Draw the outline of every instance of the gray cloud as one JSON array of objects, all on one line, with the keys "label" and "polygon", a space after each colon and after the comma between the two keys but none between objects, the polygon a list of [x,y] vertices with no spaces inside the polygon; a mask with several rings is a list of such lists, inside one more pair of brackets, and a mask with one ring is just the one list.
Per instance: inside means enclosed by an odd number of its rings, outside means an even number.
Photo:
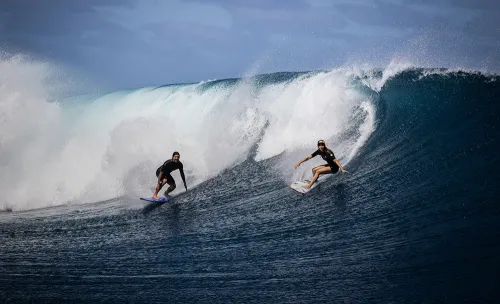
[{"label": "gray cloud", "polygon": [[100,0],[76,1],[51,0],[45,1],[8,0],[0,2],[0,43],[4,50],[23,52],[42,58],[48,58],[91,74],[98,81],[113,87],[152,85],[239,76],[259,62],[259,72],[320,69],[344,64],[351,61],[380,64],[396,55],[405,54],[422,62],[443,66],[479,67],[484,66],[497,71],[500,67],[498,51],[500,38],[499,21],[500,10],[495,1],[435,0],[326,0],[276,1],[210,0],[206,1],[178,0],[130,0],[122,1]]}]

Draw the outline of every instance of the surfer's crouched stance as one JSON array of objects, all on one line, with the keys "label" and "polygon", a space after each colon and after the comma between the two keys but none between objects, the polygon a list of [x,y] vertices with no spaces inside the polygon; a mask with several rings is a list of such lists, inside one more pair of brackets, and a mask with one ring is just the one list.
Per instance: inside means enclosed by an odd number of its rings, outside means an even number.
[{"label": "surfer's crouched stance", "polygon": [[162,166],[159,167],[156,171],[156,175],[158,178],[158,182],[154,193],[152,198],[158,199],[158,193],[163,186],[167,183],[169,184],[169,188],[167,190],[165,194],[166,195],[172,191],[176,188],[175,180],[173,178],[170,173],[175,170],[179,169],[181,177],[183,181],[186,191],[187,189],[184,172],[183,171],[183,164],[179,160],[180,156],[179,152],[174,152],[171,159],[164,162]]},{"label": "surfer's crouched stance", "polygon": [[302,160],[296,163],[294,167],[295,169],[300,166],[301,163],[306,161],[318,155],[320,155],[328,164],[317,166],[312,169],[313,176],[312,180],[308,184],[303,187],[310,188],[314,183],[318,179],[319,175],[324,174],[333,173],[331,174],[338,173],[339,167],[343,173],[349,172],[344,169],[340,163],[335,157],[333,151],[327,148],[324,140],[319,140],[317,144],[319,148],[314,153],[308,156]]}]

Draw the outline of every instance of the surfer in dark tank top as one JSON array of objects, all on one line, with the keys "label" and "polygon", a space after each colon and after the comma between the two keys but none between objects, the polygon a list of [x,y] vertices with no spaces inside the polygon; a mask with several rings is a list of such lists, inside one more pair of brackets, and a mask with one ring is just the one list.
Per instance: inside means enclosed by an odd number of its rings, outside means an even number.
[{"label": "surfer in dark tank top", "polygon": [[309,184],[304,186],[306,188],[310,188],[314,183],[318,179],[319,175],[326,174],[333,174],[338,172],[339,168],[340,168],[343,174],[349,172],[345,170],[340,163],[336,158],[332,150],[327,148],[324,140],[319,140],[317,144],[318,148],[316,151],[302,160],[296,163],[294,167],[295,169],[300,166],[301,163],[306,161],[318,155],[320,155],[328,164],[317,166],[312,169],[313,177]]}]

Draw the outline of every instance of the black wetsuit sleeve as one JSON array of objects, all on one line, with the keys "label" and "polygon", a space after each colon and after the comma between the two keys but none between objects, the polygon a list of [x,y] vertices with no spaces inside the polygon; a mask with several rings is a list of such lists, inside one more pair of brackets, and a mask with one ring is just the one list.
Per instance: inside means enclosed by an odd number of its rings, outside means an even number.
[{"label": "black wetsuit sleeve", "polygon": [[328,151],[330,155],[332,158],[332,159],[336,159],[336,158],[332,150],[329,149]]},{"label": "black wetsuit sleeve", "polygon": [[317,156],[320,152],[319,148],[318,150],[317,150],[311,154],[311,157],[313,157]]}]

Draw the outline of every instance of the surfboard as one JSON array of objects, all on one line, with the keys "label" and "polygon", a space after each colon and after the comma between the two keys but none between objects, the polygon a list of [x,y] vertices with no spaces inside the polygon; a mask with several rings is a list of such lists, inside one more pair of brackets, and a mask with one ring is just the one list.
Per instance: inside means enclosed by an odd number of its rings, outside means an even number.
[{"label": "surfboard", "polygon": [[164,196],[161,196],[156,199],[152,197],[140,197],[141,200],[157,203],[164,203],[168,201],[168,198]]},{"label": "surfboard", "polygon": [[301,180],[295,182],[290,185],[290,188],[302,194],[305,194],[314,188],[317,184],[316,182],[310,189],[303,187],[306,185],[311,181],[307,180]]}]

